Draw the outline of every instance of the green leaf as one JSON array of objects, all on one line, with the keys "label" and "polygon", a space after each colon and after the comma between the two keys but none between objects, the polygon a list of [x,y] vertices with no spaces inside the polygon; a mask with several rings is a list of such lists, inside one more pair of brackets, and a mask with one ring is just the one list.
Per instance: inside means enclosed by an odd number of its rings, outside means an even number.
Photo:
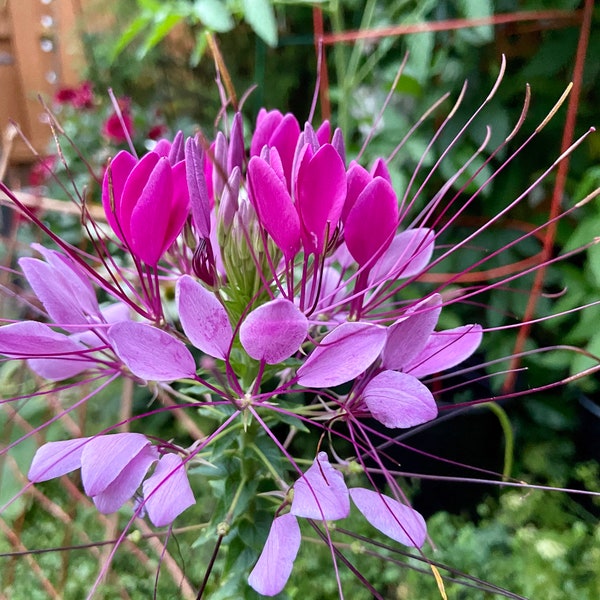
[{"label": "green leaf", "polygon": [[[491,0],[458,0],[462,15],[467,19],[477,19],[492,16],[494,11]],[[467,41],[473,44],[481,44],[489,42],[493,39],[493,29],[491,25],[485,25],[461,30],[461,36]]]},{"label": "green leaf", "polygon": [[230,11],[224,3],[219,0],[196,0],[191,13],[209,29],[218,32],[226,32],[231,30],[236,25]]},{"label": "green leaf", "polygon": [[277,45],[278,39],[277,25],[273,8],[270,0],[242,0],[244,16],[246,21],[257,35],[269,46],[274,47]]},{"label": "green leaf", "polygon": [[163,39],[167,36],[172,29],[182,20],[182,16],[177,14],[168,14],[162,19],[154,24],[149,35],[145,38],[144,43],[137,54],[138,58],[142,58]]},{"label": "green leaf", "polygon": [[119,39],[117,40],[110,56],[111,62],[115,60],[119,55],[133,40],[136,37],[149,26],[152,20],[152,15],[149,13],[143,13],[136,18],[123,33]]}]

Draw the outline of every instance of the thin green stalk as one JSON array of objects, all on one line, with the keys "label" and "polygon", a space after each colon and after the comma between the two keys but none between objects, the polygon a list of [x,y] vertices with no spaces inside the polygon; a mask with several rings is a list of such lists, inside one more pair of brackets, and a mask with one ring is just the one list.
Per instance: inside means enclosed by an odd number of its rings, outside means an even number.
[{"label": "thin green stalk", "polygon": [[487,407],[496,415],[502,428],[505,440],[503,476],[503,481],[506,481],[510,479],[513,466],[514,454],[514,435],[510,421],[506,412],[497,402],[491,402],[484,405]]}]

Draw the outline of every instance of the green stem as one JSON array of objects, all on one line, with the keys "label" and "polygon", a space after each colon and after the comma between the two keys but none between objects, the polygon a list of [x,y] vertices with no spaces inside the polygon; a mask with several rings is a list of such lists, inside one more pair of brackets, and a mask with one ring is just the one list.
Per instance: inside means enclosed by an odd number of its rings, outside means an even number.
[{"label": "green stem", "polygon": [[511,475],[514,457],[514,435],[510,421],[506,412],[500,405],[495,402],[491,402],[484,405],[488,408],[496,415],[502,428],[505,440],[503,476],[503,481],[509,480]]}]

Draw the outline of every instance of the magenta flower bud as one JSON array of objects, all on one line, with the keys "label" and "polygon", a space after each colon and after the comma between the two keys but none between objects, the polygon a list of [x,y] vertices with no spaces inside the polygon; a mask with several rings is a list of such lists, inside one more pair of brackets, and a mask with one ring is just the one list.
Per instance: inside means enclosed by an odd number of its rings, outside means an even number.
[{"label": "magenta flower bud", "polygon": [[155,266],[180,233],[189,213],[189,194],[186,179],[186,169],[183,161],[172,166],[167,158],[153,152],[148,153],[139,161],[126,151],[121,151],[111,162],[104,177],[102,199],[108,222],[119,239],[126,244],[134,255],[149,265]]},{"label": "magenta flower bud", "polygon": [[392,187],[384,178],[377,176],[367,185],[357,198],[348,214],[345,224],[344,236],[349,252],[361,267],[380,257],[390,245],[398,224],[398,208],[396,196]]},{"label": "magenta flower bud", "polygon": [[236,166],[241,169],[244,163],[245,153],[242,116],[239,112],[235,114],[232,124],[227,159],[227,174],[231,173]]},{"label": "magenta flower bud", "polygon": [[331,144],[325,144],[312,156],[309,150],[299,160],[296,188],[297,192],[296,198],[298,210],[302,225],[302,237],[305,251],[317,254],[323,253],[327,243],[333,234],[339,222],[347,193],[346,172],[341,158]]},{"label": "magenta flower bud", "polygon": [[278,111],[272,111],[268,112],[263,109],[259,112],[256,129],[251,142],[250,157],[259,155],[265,145],[277,148],[282,163],[289,191],[291,184],[292,165],[301,130],[296,117],[290,113],[283,115]]}]

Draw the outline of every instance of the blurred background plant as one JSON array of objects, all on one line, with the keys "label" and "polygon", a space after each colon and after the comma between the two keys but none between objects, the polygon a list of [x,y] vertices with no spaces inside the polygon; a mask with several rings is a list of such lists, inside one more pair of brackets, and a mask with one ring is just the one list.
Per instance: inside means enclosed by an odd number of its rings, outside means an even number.
[{"label": "blurred background plant", "polygon": [[[80,87],[61,90],[49,103],[71,145],[61,133],[61,158],[53,144],[30,173],[30,186],[40,195],[64,200],[67,175],[92,203],[98,199],[97,183],[107,159],[127,144],[106,89],[112,88],[135,147],[142,153],[159,137],[200,127],[211,137],[221,104],[215,81],[214,60],[222,60],[240,97],[256,84],[242,106],[245,117],[252,123],[260,106],[294,112],[301,121],[309,115],[318,66],[315,49],[320,39],[326,70],[321,70],[321,112],[345,131],[349,160],[362,153],[362,162],[389,155],[426,110],[447,92],[450,96],[417,130],[388,165],[397,191],[419,187],[460,128],[492,88],[503,53],[508,57],[508,71],[496,96],[426,183],[422,198],[438,192],[482,143],[488,123],[492,126],[490,149],[504,141],[520,117],[526,84],[532,89],[526,131],[536,128],[570,82],[582,32],[591,28],[587,57],[600,55],[599,9],[593,11],[591,26],[584,21],[584,4],[575,0],[322,0],[213,0],[177,1],[139,0],[135,3],[91,4],[81,18],[80,29],[85,58]],[[481,487],[470,497],[463,482],[432,489],[426,481],[410,480],[416,501],[435,498],[427,507],[431,537],[438,549],[436,560],[453,568],[446,589],[452,598],[485,598],[503,595],[459,574],[480,578],[529,598],[600,597],[598,504],[565,494]],[[512,444],[516,449],[511,477],[534,484],[598,491],[600,414],[597,375],[571,386],[502,403],[511,423],[500,428],[498,418],[484,407],[452,420],[446,430],[432,429],[430,436],[410,440],[445,457],[501,472],[510,462]],[[1,552],[60,547],[91,541],[86,551],[3,557],[2,588],[12,598],[81,598],[105,551],[91,542],[115,537],[119,520],[100,518],[75,488],[61,491],[51,483],[12,506],[0,521],[6,537],[0,544]],[[483,302],[468,308],[468,319],[497,327],[520,322],[532,291],[537,297],[536,315],[566,311],[598,299],[600,290],[600,249],[596,244],[578,256],[547,268],[542,290],[534,287],[535,274],[519,279],[512,290],[492,288]],[[538,324],[528,331],[525,349],[569,344],[586,350],[592,357],[566,350],[533,355],[522,363],[529,369],[511,384],[517,391],[547,383],[549,370],[555,381],[598,364],[594,356],[600,356],[599,305]],[[441,243],[455,244],[525,190],[560,154],[566,111],[565,106],[502,176],[489,183]],[[495,270],[541,254],[544,243],[550,242],[555,255],[588,243],[600,230],[600,206],[596,200],[561,221],[557,230],[522,242],[488,263],[481,284],[495,281]],[[151,594],[161,543],[149,530],[134,533],[127,552],[119,553],[103,592],[106,597],[145,597]],[[178,533],[159,577],[158,597],[194,597],[186,582],[200,582],[211,551],[195,529]],[[554,171],[503,221],[470,248],[469,262],[545,221],[553,208]],[[388,549],[351,542],[349,552],[382,552],[389,560],[381,579],[389,598],[437,598],[435,580],[404,566],[420,567],[417,559],[404,559]],[[560,205],[566,209],[600,186],[600,140],[590,135],[571,161]],[[321,573],[329,551],[302,552],[290,587],[282,597],[336,598]],[[1,414],[4,444],[57,413],[57,405],[28,402],[14,410],[7,404]],[[256,597],[224,573],[246,569],[253,558],[231,544],[227,555],[219,557],[210,598]],[[80,428],[91,418],[97,427],[113,424],[125,403],[141,410],[148,399],[140,392],[109,388],[100,396],[102,408],[78,414]],[[597,117],[600,62],[587,59],[576,106],[578,134],[587,131]],[[18,446],[3,465],[0,504],[22,488],[35,444]],[[473,192],[507,156],[505,149],[487,163],[485,150],[452,185],[453,193]],[[511,355],[515,330],[499,330],[484,336],[483,361]],[[23,370],[5,363],[0,370],[0,388],[6,397],[35,389]],[[3,242],[6,265],[38,234],[5,223]],[[78,218],[48,213],[49,222],[66,238],[84,245]],[[455,118],[426,153],[426,147],[467,80],[469,85]],[[196,506],[198,524],[210,520],[217,483]],[[403,470],[445,474],[439,465],[416,464],[403,457]],[[465,267],[452,259],[438,266],[436,277],[445,278]],[[178,418],[155,424],[180,435],[186,428]],[[454,327],[467,316],[449,310],[442,327]],[[353,598],[371,597],[345,573]],[[504,379],[496,377],[486,395],[499,394]],[[382,562],[375,554],[370,569],[379,577]],[[30,568],[43,585],[31,590]],[[18,307],[15,302],[2,306],[3,318]],[[248,523],[247,537],[257,536],[258,524]],[[423,166],[414,183],[409,182],[419,163]],[[5,285],[18,293],[18,280]]]}]

